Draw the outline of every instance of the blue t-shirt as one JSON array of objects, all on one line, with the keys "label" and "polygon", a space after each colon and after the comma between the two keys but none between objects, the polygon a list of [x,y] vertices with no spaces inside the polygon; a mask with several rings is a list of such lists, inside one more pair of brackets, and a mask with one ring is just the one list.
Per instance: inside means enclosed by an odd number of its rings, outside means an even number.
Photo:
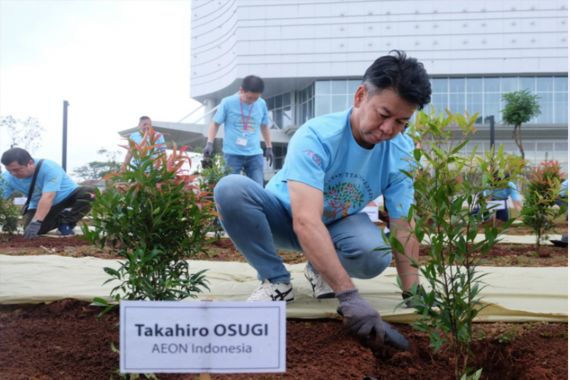
[{"label": "blue t-shirt", "polygon": [[[133,141],[138,145],[142,143],[144,135],[141,131],[136,131],[129,135],[129,139]],[[162,134],[158,132],[154,132],[158,135],[158,138],[155,144],[157,148],[158,151],[164,151],[165,149],[165,142],[164,138]],[[147,135],[147,142],[150,143],[150,139]]]},{"label": "blue t-shirt", "polygon": [[[260,143],[260,129],[261,125],[268,125],[268,112],[265,100],[260,97],[254,104],[247,104],[240,101],[239,93],[222,99],[213,120],[216,123],[224,126],[223,153],[228,154],[249,156],[262,154]],[[247,127],[244,127],[244,122]]]},{"label": "blue t-shirt", "polygon": [[560,193],[559,191],[560,197],[564,197],[563,198],[568,196],[568,179],[565,179],[561,184],[560,189]]},{"label": "blue t-shirt", "polygon": [[343,112],[322,116],[308,121],[295,133],[288,146],[288,151],[283,168],[275,175],[267,185],[267,190],[275,194],[291,213],[287,181],[292,180],[306,184],[322,191],[324,198],[323,222],[327,224],[359,212],[371,201],[383,194],[391,218],[399,218],[406,217],[414,198],[413,181],[400,170],[410,170],[412,163],[413,142],[409,137],[401,133],[392,139],[375,145],[371,150],[360,147],[353,136],[349,120],[352,109]]},{"label": "blue t-shirt", "polygon": [[[159,154],[156,152],[164,152],[166,148],[165,147],[165,141],[163,136],[161,133],[154,131],[159,136],[155,144],[156,146],[155,153],[151,156],[154,158]],[[144,134],[139,130],[129,135],[129,140],[134,141],[138,146],[143,142]],[[131,164],[135,165],[137,164],[136,160],[132,159]],[[150,143],[150,139],[147,135],[147,142]]]},{"label": "blue t-shirt", "polygon": [[[30,202],[29,209],[36,209],[42,193],[51,192],[57,193],[52,204],[54,205],[58,204],[70,195],[78,186],[67,174],[60,165],[50,160],[44,159],[40,168],[36,181]],[[27,198],[33,175],[23,179],[19,179],[13,176],[8,172],[4,172],[1,178],[5,181],[0,181],[0,187],[2,190],[2,197],[7,198],[15,191],[19,191]],[[36,163],[40,160],[35,160]]]},{"label": "blue t-shirt", "polygon": [[507,200],[510,196],[513,201],[522,201],[522,198],[520,194],[517,189],[516,185],[512,182],[508,182],[508,187],[504,189],[500,189],[494,190],[491,192],[491,196],[492,200]]}]

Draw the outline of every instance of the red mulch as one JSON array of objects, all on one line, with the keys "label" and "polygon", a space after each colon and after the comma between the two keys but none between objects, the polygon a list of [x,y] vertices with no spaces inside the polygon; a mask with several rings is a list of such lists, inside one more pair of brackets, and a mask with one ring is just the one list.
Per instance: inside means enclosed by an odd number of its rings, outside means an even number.
[{"label": "red mulch", "polygon": [[[0,371],[2,379],[109,379],[117,372],[119,356],[111,350],[111,343],[118,347],[118,311],[111,312],[98,318],[99,309],[80,301],[67,299],[49,304],[0,306]],[[287,372],[283,374],[212,375],[212,379],[363,379],[367,376],[378,379],[453,379],[453,366],[448,351],[434,354],[428,346],[428,337],[414,330],[409,326],[399,325],[398,329],[414,344],[411,352],[396,352],[388,349],[378,358],[347,335],[340,322],[335,320],[291,320],[287,320]],[[567,354],[568,324],[538,323],[519,325],[494,323],[476,325],[484,336],[475,345],[475,367],[484,368],[483,379],[565,379],[568,371]],[[194,375],[169,375],[157,375],[161,379],[194,379]]]}]

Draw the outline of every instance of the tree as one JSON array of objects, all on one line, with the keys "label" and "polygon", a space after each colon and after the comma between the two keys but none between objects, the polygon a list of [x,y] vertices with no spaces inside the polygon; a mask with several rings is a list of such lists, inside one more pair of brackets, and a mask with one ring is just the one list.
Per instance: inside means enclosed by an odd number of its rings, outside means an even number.
[{"label": "tree", "polygon": [[120,168],[120,163],[115,160],[119,152],[112,152],[102,148],[96,152],[101,155],[105,155],[107,161],[93,161],[74,169],[73,174],[84,181],[91,180],[95,180],[102,179],[106,175],[112,172],[117,172]]},{"label": "tree", "polygon": [[45,129],[39,124],[38,118],[28,117],[25,119],[16,119],[11,115],[0,118],[0,126],[6,128],[10,136],[10,147],[20,147],[25,149],[33,155],[33,152],[41,146],[40,138]]},{"label": "tree", "polygon": [[505,107],[502,111],[502,117],[504,122],[514,126],[513,134],[513,138],[521,153],[521,156],[524,160],[525,156],[522,140],[522,132],[521,128],[522,124],[527,122],[541,113],[538,101],[538,95],[531,94],[528,90],[523,90],[503,94],[503,98],[507,103]]}]

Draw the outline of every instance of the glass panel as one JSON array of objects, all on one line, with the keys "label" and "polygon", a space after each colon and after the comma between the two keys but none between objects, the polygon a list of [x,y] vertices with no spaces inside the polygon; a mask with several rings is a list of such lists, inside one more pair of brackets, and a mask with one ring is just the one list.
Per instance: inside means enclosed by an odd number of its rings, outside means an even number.
[{"label": "glass panel", "polygon": [[269,110],[273,109],[274,107],[274,98],[272,97],[268,99],[266,99],[267,106]]},{"label": "glass panel", "polygon": [[[447,94],[432,94],[431,100],[432,100],[431,106],[432,105],[433,105],[437,113],[440,113],[444,111],[447,107]],[[430,107],[426,108],[429,112],[430,108]]]},{"label": "glass panel", "polygon": [[553,89],[553,78],[551,77],[538,77],[537,80],[537,91],[540,92],[551,92]]},{"label": "glass panel", "polygon": [[554,98],[554,123],[568,123],[568,93],[555,93]]},{"label": "glass panel", "polygon": [[348,86],[347,91],[348,89],[348,93],[353,94],[361,83],[361,81],[359,80],[349,80],[347,86]]},{"label": "glass panel", "polygon": [[537,143],[537,150],[540,151],[553,151],[553,145],[552,143],[542,142],[541,143]]},{"label": "glass panel", "polygon": [[483,94],[481,93],[472,94],[474,93],[468,93],[467,96],[467,104],[466,108],[468,112],[472,115],[476,113],[477,112],[480,116],[482,115],[483,107]]},{"label": "glass panel", "polygon": [[291,103],[291,97],[290,93],[288,93],[283,95],[283,106],[285,107],[290,105]]},{"label": "glass panel", "polygon": [[488,93],[484,95],[484,101],[485,117],[492,115],[494,115],[496,123],[498,123],[502,120],[502,116],[500,111],[501,107],[500,100],[500,94]]},{"label": "glass panel", "polygon": [[344,95],[332,95],[332,112],[337,112],[345,110],[347,107],[346,101],[348,96]]},{"label": "glass panel", "polygon": [[567,92],[568,90],[568,78],[566,77],[555,77],[554,80],[554,87],[555,91],[560,92]]},{"label": "glass panel", "polygon": [[515,143],[509,142],[504,142],[506,143],[503,143],[505,152],[508,153],[518,152],[519,150]]},{"label": "glass panel", "polygon": [[317,95],[315,98],[315,116],[318,116],[326,114],[331,112],[330,105],[330,98],[329,96]]},{"label": "glass panel", "polygon": [[315,84],[316,89],[316,93],[319,95],[322,94],[330,94],[331,92],[330,85],[330,81],[317,81]]},{"label": "glass panel", "polygon": [[484,78],[484,91],[487,92],[499,92],[500,79],[498,78]]},{"label": "glass panel", "polygon": [[512,92],[517,90],[518,88],[517,84],[518,80],[516,77],[505,77],[501,78],[501,89],[502,93]]},{"label": "glass panel", "polygon": [[481,92],[482,90],[482,85],[483,81],[482,78],[467,78],[466,83],[468,92]]},{"label": "glass panel", "polygon": [[435,78],[431,80],[432,92],[433,93],[447,93],[448,91],[448,78]]},{"label": "glass panel", "polygon": [[465,78],[451,78],[449,82],[450,88],[450,93],[454,93],[461,92],[461,93],[465,92]]},{"label": "glass panel", "polygon": [[347,92],[347,82],[344,80],[340,81],[336,80],[337,81],[332,81],[332,94],[346,94]]},{"label": "glass panel", "polygon": [[535,78],[533,77],[522,77],[520,78],[519,79],[520,89],[523,90],[527,89],[528,90],[531,92],[534,92],[535,90]]},{"label": "glass panel", "polygon": [[540,96],[539,101],[541,113],[537,118],[536,122],[541,123],[553,123],[553,108],[552,93],[540,93],[539,96]]},{"label": "glass panel", "polygon": [[275,99],[275,108],[278,109],[282,107],[282,96],[276,96]]},{"label": "glass panel", "polygon": [[449,97],[449,108],[451,112],[458,113],[456,112],[463,113],[465,110],[465,95],[466,94],[462,93],[457,94],[451,93]]}]

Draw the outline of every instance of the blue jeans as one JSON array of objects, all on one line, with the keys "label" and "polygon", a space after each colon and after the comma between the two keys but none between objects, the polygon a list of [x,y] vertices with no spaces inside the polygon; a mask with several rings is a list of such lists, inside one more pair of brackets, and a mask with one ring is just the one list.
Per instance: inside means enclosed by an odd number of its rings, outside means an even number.
[{"label": "blue jeans", "polygon": [[246,175],[246,176],[258,183],[262,186],[264,185],[264,177],[263,173],[264,165],[264,159],[262,154],[258,155],[249,156],[228,154],[224,154],[224,159],[226,164],[231,170],[231,174],[241,174],[242,168]]},{"label": "blue jeans", "polygon": [[[214,190],[214,197],[223,227],[238,249],[258,272],[258,278],[262,281],[266,279],[273,283],[282,282],[290,282],[290,274],[286,269],[281,258],[277,253],[277,249],[301,251],[301,247],[293,230],[292,219],[288,211],[277,197],[247,177],[236,175],[229,175],[220,180]],[[358,213],[327,225],[327,227],[341,263],[349,275],[356,278],[372,278],[380,274],[390,264],[392,257],[391,250],[376,225],[372,223],[366,214]]]}]

